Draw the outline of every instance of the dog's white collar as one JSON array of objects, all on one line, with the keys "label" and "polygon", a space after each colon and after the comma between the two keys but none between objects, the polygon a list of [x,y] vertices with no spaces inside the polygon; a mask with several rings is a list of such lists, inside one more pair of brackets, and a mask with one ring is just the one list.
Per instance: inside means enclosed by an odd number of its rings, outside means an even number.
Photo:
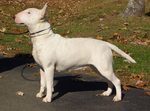
[{"label": "dog's white collar", "polygon": [[[51,27],[49,27],[47,28],[33,33],[30,33],[29,38],[37,37],[38,36],[44,35],[49,33],[51,29]],[[37,34],[46,30],[49,29],[49,31],[45,33],[41,34]],[[35,35],[36,34],[38,35]]]}]

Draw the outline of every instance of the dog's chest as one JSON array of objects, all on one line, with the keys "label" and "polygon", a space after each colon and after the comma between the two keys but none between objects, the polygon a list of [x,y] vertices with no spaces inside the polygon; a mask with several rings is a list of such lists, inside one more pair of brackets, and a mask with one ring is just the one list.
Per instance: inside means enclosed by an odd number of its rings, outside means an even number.
[{"label": "dog's chest", "polygon": [[33,48],[32,54],[36,62],[40,65],[42,65],[41,55],[39,51],[34,49]]}]

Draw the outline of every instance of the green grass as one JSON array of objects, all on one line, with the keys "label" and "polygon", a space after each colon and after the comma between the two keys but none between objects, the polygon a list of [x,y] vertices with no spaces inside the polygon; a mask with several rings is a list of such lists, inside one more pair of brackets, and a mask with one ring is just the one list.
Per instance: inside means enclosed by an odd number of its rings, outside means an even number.
[{"label": "green grass", "polygon": [[[115,58],[114,56],[114,70],[120,69],[124,69],[126,71],[123,71],[123,73],[128,74],[140,74],[142,72],[145,74],[150,74],[150,57],[148,53],[150,50],[150,48],[147,46],[143,46],[129,45],[125,45],[121,44],[121,45],[117,43],[117,45],[115,42],[115,46],[116,44],[120,49],[124,50],[128,50],[126,51],[133,53],[132,58],[134,58],[135,59],[137,63],[135,64],[129,63],[131,64],[123,62],[124,59],[122,58]],[[124,67],[127,65],[131,65],[131,67],[127,68]]]}]

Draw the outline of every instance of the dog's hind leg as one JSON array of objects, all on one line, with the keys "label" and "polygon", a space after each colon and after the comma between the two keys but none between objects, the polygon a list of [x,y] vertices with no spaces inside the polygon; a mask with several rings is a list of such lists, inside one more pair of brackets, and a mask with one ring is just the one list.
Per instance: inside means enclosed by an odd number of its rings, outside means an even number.
[{"label": "dog's hind leg", "polygon": [[107,91],[104,92],[100,95],[105,96],[109,96],[112,92],[113,86],[112,82],[111,82],[103,76],[100,72],[101,71],[98,71],[96,67],[92,66],[91,65],[92,70],[96,73],[104,77],[106,80],[108,84],[108,86]]},{"label": "dog's hind leg", "polygon": [[103,77],[107,79],[108,84],[108,88],[107,91],[103,92],[102,95],[103,96],[109,96],[111,94],[113,86],[114,85],[116,89],[116,95],[113,99],[113,101],[120,101],[121,99],[121,94],[122,96],[121,91],[121,85],[120,81],[114,74],[112,64],[107,65],[109,64],[104,64],[102,65],[100,66],[102,67],[98,66],[96,67],[99,72]]},{"label": "dog's hind leg", "polygon": [[45,79],[45,73],[43,69],[40,69],[40,78],[41,76],[40,85],[41,83],[39,94],[38,92],[36,96],[37,98],[41,98],[45,95],[43,94],[46,87],[46,79],[45,81],[46,77]]}]

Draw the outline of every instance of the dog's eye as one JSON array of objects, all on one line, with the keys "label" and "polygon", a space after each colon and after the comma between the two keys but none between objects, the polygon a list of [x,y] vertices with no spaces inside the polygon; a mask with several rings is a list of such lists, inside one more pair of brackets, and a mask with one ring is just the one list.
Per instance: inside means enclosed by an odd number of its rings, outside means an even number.
[{"label": "dog's eye", "polygon": [[29,11],[28,14],[31,14]]}]

